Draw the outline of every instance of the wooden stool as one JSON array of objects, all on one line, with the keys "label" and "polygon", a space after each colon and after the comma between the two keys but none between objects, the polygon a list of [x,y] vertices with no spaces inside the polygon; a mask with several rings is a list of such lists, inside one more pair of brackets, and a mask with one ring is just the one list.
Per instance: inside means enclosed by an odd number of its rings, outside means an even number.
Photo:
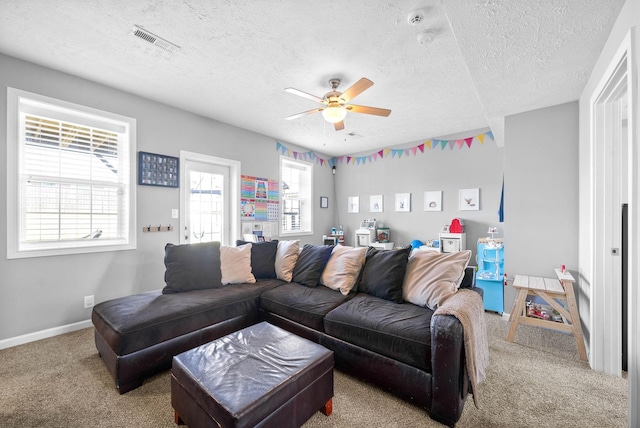
[{"label": "wooden stool", "polygon": [[[518,291],[510,316],[510,327],[506,341],[512,342],[519,324],[526,324],[570,333],[574,335],[580,360],[587,361],[587,356],[581,327],[579,314],[573,288],[574,277],[568,272],[563,272],[557,267],[555,271],[558,279],[545,278],[516,275],[513,284]],[[550,305],[554,309],[561,314],[568,324],[526,316],[526,300],[528,295],[537,295]],[[558,303],[555,299],[562,299],[566,301],[567,308]]]}]

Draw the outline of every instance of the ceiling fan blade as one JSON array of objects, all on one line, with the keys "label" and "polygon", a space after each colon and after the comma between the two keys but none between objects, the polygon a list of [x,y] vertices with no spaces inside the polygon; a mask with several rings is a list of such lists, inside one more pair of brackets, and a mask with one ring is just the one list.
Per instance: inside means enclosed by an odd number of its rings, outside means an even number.
[{"label": "ceiling fan blade", "polygon": [[324,100],[321,98],[296,89],[294,88],[285,88],[285,91],[295,95],[297,95],[307,99],[321,103],[324,103]]},{"label": "ceiling fan blade", "polygon": [[344,107],[349,111],[360,113],[369,114],[388,117],[392,110],[373,107],[356,105],[348,105]]},{"label": "ceiling fan blade", "polygon": [[339,131],[344,129],[344,123],[345,122],[342,121],[334,123],[334,127],[336,131]]},{"label": "ceiling fan blade", "polygon": [[373,86],[373,82],[368,79],[363,77],[361,79],[346,90],[339,97],[344,100],[345,103],[349,101],[354,98],[365,90],[372,86]]},{"label": "ceiling fan blade", "polygon": [[320,107],[322,108],[318,108],[311,110],[307,111],[292,115],[285,118],[286,120],[290,120],[294,119],[310,114],[322,111],[324,108]]}]

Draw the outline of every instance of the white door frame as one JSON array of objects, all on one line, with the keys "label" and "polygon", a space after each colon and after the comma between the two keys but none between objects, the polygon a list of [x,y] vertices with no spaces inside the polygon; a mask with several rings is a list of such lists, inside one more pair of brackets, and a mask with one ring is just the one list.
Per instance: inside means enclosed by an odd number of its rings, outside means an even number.
[{"label": "white door frame", "polygon": [[[589,240],[590,252],[589,263],[584,272],[591,282],[590,309],[590,364],[593,369],[617,376],[621,376],[621,317],[620,308],[621,290],[609,287],[612,280],[616,281],[616,263],[612,262],[611,247],[616,246],[618,237],[612,237],[610,232],[616,221],[612,216],[620,216],[620,206],[611,206],[617,200],[606,193],[620,191],[618,202],[629,202],[628,291],[628,350],[629,426],[637,426],[640,419],[637,403],[640,378],[640,339],[640,317],[636,309],[640,304],[640,291],[637,286],[640,276],[640,176],[638,170],[640,153],[637,134],[638,110],[637,70],[634,46],[635,30],[631,27],[590,99],[590,205]],[[619,108],[620,92],[615,92],[626,85],[628,122],[626,139],[616,133],[620,128],[621,112]],[[626,164],[613,165],[617,158]],[[612,142],[618,143],[617,147],[606,146]]]},{"label": "white door frame", "polygon": [[[228,167],[230,172],[230,181],[229,186],[230,190],[229,201],[230,205],[229,210],[230,219],[229,228],[230,233],[224,234],[225,238],[221,244],[226,245],[233,245],[236,240],[240,238],[240,212],[239,214],[240,200],[241,162],[239,161],[212,156],[181,150],[180,153],[180,165],[185,165],[185,161],[192,161]],[[185,238],[185,228],[187,224],[186,214],[186,200],[187,196],[190,191],[190,185],[188,177],[186,177],[186,168],[180,167],[180,243],[184,244],[189,242]]]}]

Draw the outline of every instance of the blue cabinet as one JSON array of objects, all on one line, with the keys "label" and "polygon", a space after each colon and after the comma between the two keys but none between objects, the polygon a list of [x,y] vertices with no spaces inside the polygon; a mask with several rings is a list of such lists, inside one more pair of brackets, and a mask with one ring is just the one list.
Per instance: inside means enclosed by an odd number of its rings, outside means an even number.
[{"label": "blue cabinet", "polygon": [[503,281],[504,271],[504,247],[502,239],[480,238],[477,244],[477,254],[478,270],[476,278],[476,285],[484,290],[484,309],[502,314],[504,310],[504,285]]}]

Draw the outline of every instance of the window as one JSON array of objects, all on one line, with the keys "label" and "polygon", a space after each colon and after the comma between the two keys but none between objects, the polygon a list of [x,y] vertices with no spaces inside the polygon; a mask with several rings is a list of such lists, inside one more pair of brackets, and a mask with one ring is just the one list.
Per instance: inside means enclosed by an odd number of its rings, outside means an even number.
[{"label": "window", "polygon": [[285,157],[280,157],[280,164],[281,216],[281,234],[312,234],[312,213],[313,209],[312,198],[312,183],[313,165],[306,162],[298,161]]},{"label": "window", "polygon": [[7,164],[8,174],[7,232],[7,258],[15,258],[129,249],[135,249],[135,170],[132,166],[135,152],[135,120],[117,115],[14,89],[8,88]]}]

